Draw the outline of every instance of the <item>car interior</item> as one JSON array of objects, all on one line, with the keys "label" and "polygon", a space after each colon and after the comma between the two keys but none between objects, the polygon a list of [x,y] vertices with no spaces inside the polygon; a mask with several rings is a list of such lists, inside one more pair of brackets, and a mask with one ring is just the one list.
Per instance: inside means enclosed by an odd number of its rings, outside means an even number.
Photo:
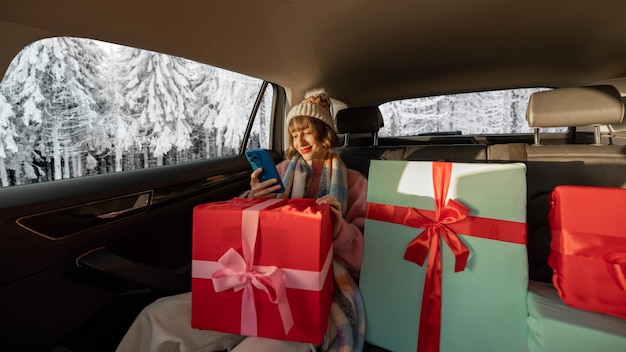
[{"label": "car interior", "polygon": [[[360,0],[307,2],[298,0],[251,2],[240,1],[204,2],[185,0],[176,2],[122,1],[89,2],[66,0],[58,2],[40,1],[3,2],[0,6],[0,72],[6,72],[15,56],[27,45],[45,38],[66,36],[92,39],[181,57],[258,78],[273,89],[269,148],[276,163],[283,160],[288,141],[283,120],[289,109],[310,89],[323,86],[337,104],[335,119],[342,145],[336,149],[346,166],[368,176],[371,160],[440,161],[467,163],[522,163],[526,166],[527,208],[526,215],[529,289],[535,300],[558,301],[551,286],[553,271],[548,264],[551,235],[548,220],[550,192],[558,185],[626,188],[626,125],[624,121],[626,84],[626,2],[530,1],[506,4],[500,1],[411,1],[373,2]],[[141,309],[160,297],[189,291],[191,278],[192,215],[195,205],[232,199],[250,188],[250,166],[245,158],[245,143],[237,154],[180,164],[0,188],[0,342],[0,349],[10,351],[113,351]],[[379,132],[386,123],[379,105],[399,99],[528,87],[549,88],[531,95],[527,102],[526,121],[535,133],[466,135],[452,131],[409,136],[380,136]],[[626,350],[626,319],[563,308],[561,316],[575,326],[590,326],[614,339],[588,341],[591,345],[613,351]],[[383,347],[366,343],[365,351],[388,351]],[[562,127],[565,132],[545,133],[546,128]]]}]

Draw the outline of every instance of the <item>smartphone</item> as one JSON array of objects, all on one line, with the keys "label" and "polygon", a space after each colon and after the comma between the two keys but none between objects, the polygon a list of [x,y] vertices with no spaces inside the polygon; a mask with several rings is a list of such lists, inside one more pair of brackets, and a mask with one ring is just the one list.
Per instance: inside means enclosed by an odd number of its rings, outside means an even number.
[{"label": "smartphone", "polygon": [[259,181],[263,182],[264,181],[274,178],[278,180],[278,185],[280,185],[280,189],[277,190],[276,193],[283,193],[285,189],[280,176],[277,170],[274,162],[268,150],[264,149],[252,149],[246,151],[245,155],[253,170],[253,171],[260,167],[264,168],[262,172],[259,176]]}]

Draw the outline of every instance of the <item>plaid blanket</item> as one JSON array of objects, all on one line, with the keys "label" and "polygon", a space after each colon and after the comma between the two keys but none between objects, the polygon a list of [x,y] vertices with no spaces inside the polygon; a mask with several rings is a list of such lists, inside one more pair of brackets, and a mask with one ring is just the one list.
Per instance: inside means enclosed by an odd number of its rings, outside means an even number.
[{"label": "plaid blanket", "polygon": [[335,261],[333,264],[335,288],[329,318],[329,323],[324,341],[318,350],[332,352],[343,352],[362,351],[364,344],[365,322],[365,316],[363,304],[360,292],[357,285],[354,280],[346,269]]}]

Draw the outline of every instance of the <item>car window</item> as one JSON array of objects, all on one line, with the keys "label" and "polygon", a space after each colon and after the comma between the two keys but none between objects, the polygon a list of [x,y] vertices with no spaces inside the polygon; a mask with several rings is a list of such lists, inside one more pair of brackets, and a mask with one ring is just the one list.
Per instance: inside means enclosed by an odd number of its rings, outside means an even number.
[{"label": "car window", "polygon": [[[529,98],[532,93],[539,91],[547,90],[547,88],[529,88],[446,95],[399,100],[381,104],[380,108],[385,124],[378,134],[382,137],[405,136],[412,136],[442,133],[470,135],[485,134],[501,134],[532,133],[533,129],[528,126],[525,117]],[[567,128],[542,129],[542,132],[566,132]]]},{"label": "car window", "polygon": [[[163,54],[79,38],[60,37],[38,41],[26,47],[15,57],[0,84],[0,187],[173,164],[239,153],[249,117],[263,81],[192,61]],[[269,147],[269,117],[274,89],[269,84],[257,113],[266,115],[256,119],[249,144],[258,147]]]}]

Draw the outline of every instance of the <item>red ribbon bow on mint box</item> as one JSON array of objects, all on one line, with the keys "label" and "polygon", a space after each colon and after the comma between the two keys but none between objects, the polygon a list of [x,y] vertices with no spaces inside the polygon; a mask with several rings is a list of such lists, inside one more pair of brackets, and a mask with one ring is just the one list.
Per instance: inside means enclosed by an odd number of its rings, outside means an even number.
[{"label": "red ribbon bow on mint box", "polygon": [[455,256],[455,272],[463,271],[466,266],[470,251],[457,235],[461,234],[521,244],[525,244],[525,224],[510,221],[470,216],[468,208],[458,201],[447,198],[453,164],[448,162],[432,162],[432,175],[434,190],[435,211],[368,202],[367,207],[366,218],[379,221],[389,222],[415,228],[425,228],[422,232],[408,244],[403,258],[422,266],[428,254],[428,259],[421,310],[417,350],[421,352],[428,351],[439,351],[441,327],[442,265],[440,241],[442,237]]}]

